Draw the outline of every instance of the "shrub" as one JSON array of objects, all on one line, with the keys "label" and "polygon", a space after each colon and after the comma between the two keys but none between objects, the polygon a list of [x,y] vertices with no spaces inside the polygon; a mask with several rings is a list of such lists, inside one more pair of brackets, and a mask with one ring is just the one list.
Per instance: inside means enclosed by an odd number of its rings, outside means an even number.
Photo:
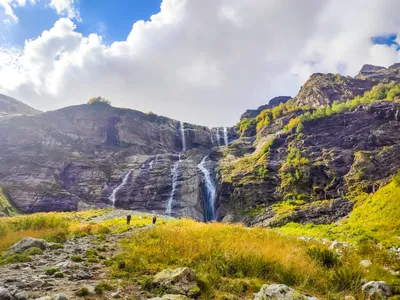
[{"label": "shrub", "polygon": [[308,255],[319,262],[324,266],[329,268],[333,267],[339,263],[339,258],[337,254],[330,250],[325,248],[311,247],[308,251]]},{"label": "shrub", "polygon": [[78,255],[74,255],[70,257],[70,260],[74,262],[82,262],[83,260],[84,259],[80,256]]},{"label": "shrub", "polygon": [[100,252],[106,252],[107,251],[107,247],[104,245],[96,247],[96,250]]},{"label": "shrub", "polygon": [[113,286],[106,282],[100,282],[100,283],[96,285],[94,290],[97,295],[102,295],[104,291],[111,291],[113,290]]},{"label": "shrub", "polygon": [[55,274],[60,271],[58,268],[47,268],[45,271],[45,275],[49,275],[51,276]]},{"label": "shrub", "polygon": [[342,291],[346,290],[351,291],[358,291],[361,286],[363,276],[363,272],[360,268],[352,266],[346,266],[338,269],[333,270],[330,277],[330,281],[332,288],[338,291]]},{"label": "shrub", "polygon": [[88,296],[90,294],[88,288],[84,287],[82,288],[78,291],[77,291],[76,295],[81,297]]},{"label": "shrub", "polygon": [[25,254],[14,254],[12,255],[3,257],[0,261],[0,265],[14,264],[19,263],[24,263],[32,261],[31,257]]},{"label": "shrub", "polygon": [[96,97],[94,97],[90,99],[89,100],[87,103],[88,104],[98,103],[102,103],[106,104],[111,105],[111,101],[110,101],[107,99],[100,96]]},{"label": "shrub", "polygon": [[54,275],[55,278],[63,278],[64,277],[64,273],[60,272],[56,272]]},{"label": "shrub", "polygon": [[31,248],[30,248],[24,251],[24,254],[28,256],[36,255],[40,255],[44,253],[43,252],[42,249],[35,247]]},{"label": "shrub", "polygon": [[63,249],[64,247],[62,244],[58,243],[54,243],[50,245],[50,249],[55,250],[59,249]]}]

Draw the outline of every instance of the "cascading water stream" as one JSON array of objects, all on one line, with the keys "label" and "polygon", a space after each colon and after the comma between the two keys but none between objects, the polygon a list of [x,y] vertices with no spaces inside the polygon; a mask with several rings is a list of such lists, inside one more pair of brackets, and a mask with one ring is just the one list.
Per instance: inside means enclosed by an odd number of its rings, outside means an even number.
[{"label": "cascading water stream", "polygon": [[216,137],[218,145],[219,146],[221,146],[220,139],[221,139],[219,131],[219,128],[216,128]]},{"label": "cascading water stream", "polygon": [[129,171],[124,177],[122,183],[116,188],[113,191],[109,198],[109,201],[112,202],[113,206],[114,207],[115,207],[116,197],[117,192],[126,185],[127,182],[132,171]]},{"label": "cascading water stream", "polygon": [[229,142],[228,135],[227,127],[224,127],[224,142],[226,146]]},{"label": "cascading water stream", "polygon": [[187,150],[186,144],[186,140],[185,131],[184,124],[181,120],[180,125],[181,136],[182,142],[182,150],[183,152]]},{"label": "cascading water stream", "polygon": [[173,167],[171,171],[172,179],[172,188],[170,196],[168,200],[167,205],[165,212],[167,215],[171,215],[172,213],[172,206],[174,199],[174,195],[176,191],[178,182],[179,172],[178,172],[180,161],[181,163],[181,156],[179,153],[179,159],[173,165]]},{"label": "cascading water stream", "polygon": [[204,197],[205,203],[205,221],[209,221],[216,220],[215,208],[216,188],[215,184],[213,180],[209,171],[205,166],[206,160],[209,157],[207,156],[206,155],[198,165],[199,170],[203,173],[205,182],[205,193]]}]

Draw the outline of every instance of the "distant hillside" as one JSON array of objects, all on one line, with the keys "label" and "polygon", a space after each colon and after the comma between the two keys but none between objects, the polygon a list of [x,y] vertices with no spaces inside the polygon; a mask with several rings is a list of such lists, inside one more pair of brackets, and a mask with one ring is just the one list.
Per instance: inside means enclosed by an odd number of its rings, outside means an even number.
[{"label": "distant hillside", "polygon": [[2,94],[0,94],[0,116],[17,115],[32,115],[41,113],[41,111],[35,109],[27,105],[22,102],[15,99]]}]

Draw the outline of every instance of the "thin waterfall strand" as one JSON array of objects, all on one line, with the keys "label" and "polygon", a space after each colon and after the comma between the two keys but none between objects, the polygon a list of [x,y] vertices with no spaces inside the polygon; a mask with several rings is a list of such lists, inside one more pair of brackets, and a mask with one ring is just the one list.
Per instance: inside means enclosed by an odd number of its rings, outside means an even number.
[{"label": "thin waterfall strand", "polygon": [[122,183],[116,188],[113,191],[109,198],[109,201],[112,202],[113,206],[114,207],[115,207],[116,197],[117,192],[126,185],[127,182],[132,171],[129,171],[125,176],[123,179]]},{"label": "thin waterfall strand", "polygon": [[178,181],[179,172],[178,171],[181,160],[181,156],[179,154],[179,158],[178,161],[175,162],[171,171],[172,179],[172,188],[170,196],[168,200],[167,205],[165,212],[167,215],[171,215],[172,213],[172,206],[174,199],[174,195],[176,191],[177,187]]},{"label": "thin waterfall strand", "polygon": [[228,135],[227,127],[224,127],[224,142],[226,146],[229,142]]},{"label": "thin waterfall strand", "polygon": [[206,221],[209,221],[216,220],[215,208],[216,188],[215,184],[211,177],[211,173],[209,172],[205,166],[206,159],[209,157],[207,156],[206,155],[198,165],[198,167],[203,174],[204,175],[205,183],[205,188],[206,192],[205,199],[205,217]]},{"label": "thin waterfall strand", "polygon": [[216,128],[216,137],[218,145],[219,146],[221,146],[220,139],[221,139],[219,131],[219,128]]},{"label": "thin waterfall strand", "polygon": [[180,125],[181,136],[182,142],[182,150],[183,152],[187,150],[186,141],[185,131],[184,124],[181,120]]}]

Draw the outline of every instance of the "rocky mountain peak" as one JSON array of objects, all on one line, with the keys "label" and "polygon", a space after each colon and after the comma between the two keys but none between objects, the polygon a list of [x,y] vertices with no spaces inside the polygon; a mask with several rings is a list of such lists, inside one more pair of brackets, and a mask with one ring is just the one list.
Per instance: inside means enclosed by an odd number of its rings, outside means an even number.
[{"label": "rocky mountain peak", "polygon": [[261,111],[275,107],[282,103],[285,103],[291,99],[293,98],[290,96],[278,96],[271,99],[270,99],[268,103],[259,107],[256,109],[252,109],[246,110],[246,112],[242,114],[240,120],[251,118],[255,118]]},{"label": "rocky mountain peak", "polygon": [[29,106],[22,102],[8,96],[1,94],[0,95],[0,117],[19,115],[33,115],[41,113],[41,111],[35,109]]},{"label": "rocky mountain peak", "polygon": [[377,71],[386,69],[385,67],[372,65],[370,64],[367,64],[363,65],[363,66],[360,71],[361,74],[366,73],[376,72]]}]

